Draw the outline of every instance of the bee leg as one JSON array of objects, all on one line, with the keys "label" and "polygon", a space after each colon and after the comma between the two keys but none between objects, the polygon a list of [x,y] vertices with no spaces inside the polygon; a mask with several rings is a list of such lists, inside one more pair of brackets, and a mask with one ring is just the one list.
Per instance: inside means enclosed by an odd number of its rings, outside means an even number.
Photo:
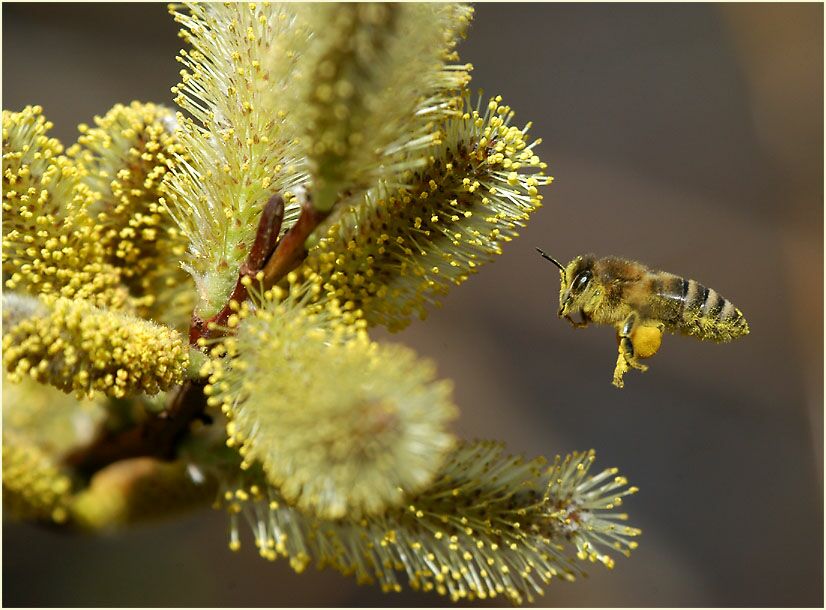
[{"label": "bee leg", "polygon": [[634,348],[632,340],[632,333],[638,321],[637,313],[631,313],[626,319],[618,330],[619,350],[617,362],[614,373],[613,384],[620,389],[624,386],[623,377],[625,373],[629,371],[631,367],[645,372],[649,367],[638,362],[634,352]]},{"label": "bee leg", "polygon": [[624,386],[623,377],[625,373],[629,371],[629,368],[624,354],[622,348],[620,348],[620,352],[618,356],[613,378],[613,385],[618,388],[623,388]]}]

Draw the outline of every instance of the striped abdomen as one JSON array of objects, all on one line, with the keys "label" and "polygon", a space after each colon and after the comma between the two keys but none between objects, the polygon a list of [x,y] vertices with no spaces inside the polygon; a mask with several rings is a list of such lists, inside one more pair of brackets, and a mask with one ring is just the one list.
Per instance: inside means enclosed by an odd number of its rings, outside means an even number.
[{"label": "striped abdomen", "polygon": [[668,321],[674,330],[683,334],[692,335],[701,339],[721,342],[730,341],[749,332],[748,324],[740,310],[714,290],[706,287],[696,281],[669,275],[667,278],[662,278],[657,293],[672,303],[672,316]]}]

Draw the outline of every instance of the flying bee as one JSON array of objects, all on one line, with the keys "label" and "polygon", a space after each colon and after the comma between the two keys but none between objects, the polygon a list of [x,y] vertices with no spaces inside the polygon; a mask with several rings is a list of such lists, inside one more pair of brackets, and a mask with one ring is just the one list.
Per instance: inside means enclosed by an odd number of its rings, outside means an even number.
[{"label": "flying bee", "polygon": [[645,371],[648,367],[638,361],[652,356],[658,351],[664,331],[717,342],[727,342],[749,333],[748,325],[741,311],[715,291],[695,281],[665,272],[650,269],[640,263],[615,257],[598,258],[591,254],[576,257],[566,267],[538,248],[540,254],[559,268],[561,277],[559,317],[567,319],[575,328],[584,328],[590,323],[610,325],[616,329],[619,350],[612,384],[619,388],[623,387],[623,375],[632,368]]}]

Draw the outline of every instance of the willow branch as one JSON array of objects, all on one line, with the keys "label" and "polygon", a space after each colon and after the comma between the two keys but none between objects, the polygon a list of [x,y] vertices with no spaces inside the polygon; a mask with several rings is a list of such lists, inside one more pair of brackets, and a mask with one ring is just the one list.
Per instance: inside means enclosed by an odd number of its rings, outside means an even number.
[{"label": "willow branch", "polygon": [[323,220],[329,217],[330,211],[322,212],[314,209],[308,198],[304,203],[299,217],[294,226],[284,235],[274,253],[263,269],[263,285],[266,290],[275,285],[291,271],[298,267],[308,254],[305,245],[307,239]]},{"label": "willow branch", "polygon": [[147,456],[168,460],[175,458],[175,448],[178,442],[187,432],[190,423],[202,415],[206,404],[206,398],[203,392],[203,383],[188,381],[176,392],[168,408],[162,412],[151,416],[139,425],[124,431],[114,432],[103,431],[90,445],[74,451],[64,458],[64,463],[83,475],[89,476],[108,465],[124,459]]}]

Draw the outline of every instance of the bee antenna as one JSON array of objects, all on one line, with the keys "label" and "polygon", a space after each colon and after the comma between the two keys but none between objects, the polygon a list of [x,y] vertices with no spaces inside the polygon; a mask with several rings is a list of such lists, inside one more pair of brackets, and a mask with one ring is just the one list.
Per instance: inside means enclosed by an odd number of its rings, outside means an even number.
[{"label": "bee antenna", "polygon": [[540,253],[542,257],[551,262],[559,268],[563,276],[563,280],[567,282],[565,268],[555,259],[550,256],[540,249],[541,248],[536,247],[536,250]]}]

